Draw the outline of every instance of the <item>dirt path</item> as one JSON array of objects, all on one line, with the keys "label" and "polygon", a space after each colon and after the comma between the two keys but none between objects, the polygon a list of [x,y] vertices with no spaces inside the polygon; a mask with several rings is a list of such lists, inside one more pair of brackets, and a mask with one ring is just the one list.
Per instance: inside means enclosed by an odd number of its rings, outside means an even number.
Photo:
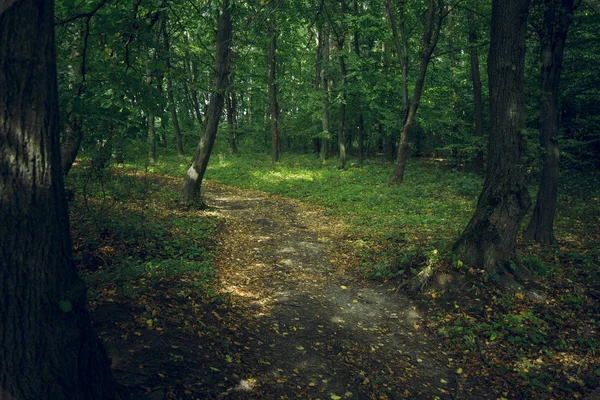
[{"label": "dirt path", "polygon": [[[436,336],[427,330],[427,305],[412,300],[392,286],[363,280],[358,271],[359,262],[350,255],[354,239],[347,236],[347,227],[306,204],[277,196],[205,182],[204,187],[208,210],[186,212],[187,216],[220,220],[214,257],[220,293],[207,301],[206,288],[187,275],[160,275],[159,279],[135,278],[130,291],[134,295],[125,298],[116,296],[124,288],[116,281],[100,289],[102,301],[92,307],[92,319],[110,355],[115,376],[132,398],[145,400],[264,399],[471,399],[488,397],[483,386],[467,388],[458,378],[450,356],[444,354]],[[164,176],[160,183],[176,190],[179,181]],[[174,204],[174,212],[183,212]]]},{"label": "dirt path", "polygon": [[205,196],[209,211],[223,219],[225,230],[221,237],[219,255],[216,260],[224,291],[230,294],[231,304],[226,316],[218,316],[226,324],[231,323],[232,345],[230,353],[214,356],[234,361],[237,381],[222,383],[221,398],[316,399],[456,398],[461,392],[461,386],[434,336],[427,332],[422,323],[423,314],[418,305],[392,287],[361,280],[353,266],[358,262],[343,252],[348,245],[343,225],[299,202],[258,192],[245,191],[209,182]]}]

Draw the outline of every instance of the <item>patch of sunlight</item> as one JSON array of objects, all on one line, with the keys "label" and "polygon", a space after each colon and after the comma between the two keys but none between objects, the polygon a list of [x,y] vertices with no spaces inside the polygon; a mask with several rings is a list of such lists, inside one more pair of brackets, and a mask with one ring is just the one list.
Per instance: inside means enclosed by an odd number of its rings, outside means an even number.
[{"label": "patch of sunlight", "polygon": [[210,168],[213,169],[219,169],[228,168],[232,167],[233,163],[231,161],[219,160],[219,162],[217,163],[211,163]]},{"label": "patch of sunlight", "polygon": [[243,289],[237,286],[231,285],[233,286],[228,286],[224,288],[224,292],[236,295],[242,297],[257,299],[261,297],[261,296]]},{"label": "patch of sunlight", "polygon": [[273,183],[283,181],[305,181],[312,182],[321,179],[323,175],[322,171],[300,170],[291,171],[286,169],[287,170],[271,171],[253,171],[252,174],[254,177],[265,182]]}]

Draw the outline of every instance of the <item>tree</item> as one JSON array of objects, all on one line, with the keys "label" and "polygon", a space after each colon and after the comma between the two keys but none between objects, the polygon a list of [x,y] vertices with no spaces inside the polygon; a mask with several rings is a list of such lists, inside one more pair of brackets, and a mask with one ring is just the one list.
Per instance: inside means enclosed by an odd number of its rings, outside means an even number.
[{"label": "tree", "polygon": [[542,42],[541,49],[541,89],[542,93],[540,115],[540,144],[543,150],[543,167],[535,206],[529,224],[524,233],[524,237],[546,244],[553,244],[557,241],[554,236],[553,227],[558,191],[559,163],[558,137],[559,133],[559,112],[558,103],[560,78],[567,33],[573,17],[574,9],[574,0],[544,0],[544,20],[540,37]]},{"label": "tree", "polygon": [[478,200],[476,209],[468,225],[454,246],[455,252],[461,261],[468,265],[483,267],[490,275],[500,278],[504,284],[513,284],[512,273],[518,280],[524,280],[530,277],[529,271],[518,262],[515,249],[517,236],[520,224],[531,202],[525,183],[524,144],[521,131],[525,126],[525,111],[524,81],[526,24],[529,11],[529,0],[494,0],[492,4],[492,24],[488,68],[490,95],[490,132],[488,152],[488,164],[484,186]]},{"label": "tree", "polygon": [[329,109],[331,86],[331,82],[328,71],[329,67],[330,49],[330,28],[328,22],[323,22],[322,33],[318,36],[322,39],[319,42],[319,46],[322,46],[321,73],[322,98],[322,132],[320,154],[320,158],[323,160],[327,159],[329,150],[330,126]]},{"label": "tree", "polygon": [[164,47],[165,55],[166,84],[172,123],[175,133],[176,141],[176,145],[178,156],[184,156],[181,131],[180,129],[176,106],[173,93],[172,82],[171,54],[169,33],[167,31],[167,23],[163,28]]},{"label": "tree", "polygon": [[[416,125],[416,114],[420,104],[423,89],[428,66],[432,55],[440,36],[441,27],[444,16],[444,9],[442,1],[428,0],[428,7],[426,24],[422,39],[422,46],[419,64],[419,68],[412,99],[407,109],[406,107],[407,101],[404,100],[404,110],[403,121],[400,135],[400,139],[394,171],[391,178],[391,182],[398,184],[403,182],[406,162],[408,155],[408,144]],[[388,13],[392,27],[399,59],[400,57],[399,42],[393,16],[392,8],[389,4]],[[400,61],[403,72],[403,79],[407,66],[407,62]],[[406,83],[403,83],[403,100],[406,99]],[[436,16],[436,7],[437,9],[437,19]]]},{"label": "tree", "polygon": [[344,20],[347,9],[345,0],[341,0],[340,19],[342,19],[338,28],[337,41],[338,58],[340,65],[341,82],[340,83],[340,93],[339,122],[338,138],[339,160],[338,168],[344,169],[346,165],[346,138],[345,133],[346,111],[346,91],[347,69],[344,53],[344,46],[346,31]]},{"label": "tree", "polygon": [[204,127],[199,144],[185,175],[182,193],[182,202],[188,206],[199,200],[201,186],[215,140],[228,84],[230,49],[232,33],[231,11],[230,0],[223,0],[221,9],[217,24],[215,65],[214,70],[214,86],[206,114]]},{"label": "tree", "polygon": [[[478,37],[477,34],[477,27],[475,17],[475,13],[476,1],[471,1],[471,8],[469,11],[468,21],[469,27],[468,35],[471,77],[473,88],[473,93],[474,101],[473,105],[474,115],[474,132],[476,137],[483,137],[483,107],[482,86],[479,68],[479,56],[477,46]],[[472,161],[472,167],[475,172],[480,173],[483,171],[483,151],[478,150]]]},{"label": "tree", "polygon": [[275,163],[279,161],[280,143],[278,124],[279,114],[279,107],[277,99],[277,89],[276,77],[277,61],[276,57],[277,51],[277,30],[276,23],[277,5],[275,0],[271,2],[269,31],[270,39],[269,62],[269,89],[270,103],[271,125],[272,155],[272,159]]},{"label": "tree", "polygon": [[8,5],[4,1],[0,10],[0,109],[0,251],[0,389],[0,398],[28,399],[114,399],[115,387],[108,359],[99,340],[92,329],[86,306],[86,290],[73,264],[71,242],[60,161],[56,64],[54,41],[54,6],[52,1],[32,0],[17,0]]}]

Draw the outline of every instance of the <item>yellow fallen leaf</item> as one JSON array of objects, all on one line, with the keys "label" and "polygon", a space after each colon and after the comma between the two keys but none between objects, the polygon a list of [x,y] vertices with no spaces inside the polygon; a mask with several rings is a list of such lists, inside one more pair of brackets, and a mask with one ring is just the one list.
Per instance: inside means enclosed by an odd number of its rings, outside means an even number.
[{"label": "yellow fallen leaf", "polygon": [[346,286],[342,285],[341,284],[341,289],[345,290],[348,288]]},{"label": "yellow fallen leaf", "polygon": [[463,371],[462,368],[458,368],[456,371],[457,374],[462,374]]}]

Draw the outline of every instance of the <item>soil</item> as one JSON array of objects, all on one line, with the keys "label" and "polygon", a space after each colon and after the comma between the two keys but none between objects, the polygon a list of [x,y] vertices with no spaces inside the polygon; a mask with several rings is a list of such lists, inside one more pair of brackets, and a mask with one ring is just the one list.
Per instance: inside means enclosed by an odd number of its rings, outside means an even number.
[{"label": "soil", "polygon": [[[98,306],[92,315],[109,352],[117,380],[126,387],[132,397],[151,399],[425,399],[488,398],[485,388],[467,385],[456,372],[450,355],[445,354],[438,338],[426,328],[427,305],[391,284],[364,280],[359,271],[359,261],[351,250],[355,239],[348,235],[348,227],[311,205],[277,196],[220,185],[209,181],[203,185],[207,209],[197,212],[217,217],[220,222],[214,258],[221,292],[208,304],[179,283],[166,280],[159,284],[137,304],[109,303]],[[152,319],[151,326],[146,320],[149,314]]]}]

